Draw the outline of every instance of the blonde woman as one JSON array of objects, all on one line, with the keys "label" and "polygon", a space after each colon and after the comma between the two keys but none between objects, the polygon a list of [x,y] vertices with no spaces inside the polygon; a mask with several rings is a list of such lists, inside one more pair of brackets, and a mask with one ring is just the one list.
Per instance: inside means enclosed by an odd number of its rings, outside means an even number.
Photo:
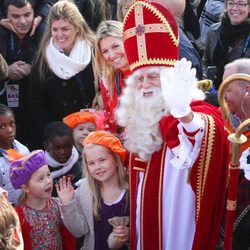
[{"label": "blonde woman", "polygon": [[117,21],[109,20],[110,21],[105,21],[100,24],[97,30],[96,36],[95,53],[96,51],[95,64],[96,72],[97,76],[100,80],[100,86],[105,116],[105,121],[106,127],[105,129],[110,131],[113,133],[119,133],[118,128],[115,117],[115,111],[118,103],[118,99],[122,92],[125,85],[125,80],[130,74],[127,58],[124,50],[122,36],[122,23]]},{"label": "blonde woman", "polygon": [[[38,134],[42,135],[46,125],[53,121],[60,120],[67,115],[85,108],[91,107],[93,99],[95,95],[94,79],[92,65],[92,53],[94,45],[95,36],[80,13],[77,7],[73,2],[62,0],[54,4],[51,9],[48,19],[48,26],[40,45],[38,53],[36,57],[33,70],[31,76],[29,94],[29,101],[32,115]],[[41,137],[38,146],[41,146]]]}]

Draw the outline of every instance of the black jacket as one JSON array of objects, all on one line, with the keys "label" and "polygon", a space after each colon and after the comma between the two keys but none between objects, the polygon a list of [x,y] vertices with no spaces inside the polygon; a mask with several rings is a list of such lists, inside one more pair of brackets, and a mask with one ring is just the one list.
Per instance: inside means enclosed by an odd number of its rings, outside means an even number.
[{"label": "black jacket", "polygon": [[30,79],[29,92],[29,105],[31,110],[31,114],[35,124],[37,130],[41,137],[45,128],[50,122],[55,121],[61,121],[63,117],[84,108],[88,108],[92,106],[92,102],[95,96],[94,75],[93,77],[92,63],[90,63],[85,69],[73,77],[67,80],[63,80],[58,77],[53,73],[48,71],[46,75],[46,81],[41,81],[37,69],[36,64],[32,71]]},{"label": "black jacket", "polygon": [[[31,126],[30,118],[28,102],[28,94],[29,76],[23,78],[19,80],[14,80],[6,79],[0,82],[0,91],[1,93],[0,98],[0,102],[7,105],[11,107],[15,115],[17,130],[17,139],[24,144],[30,144],[30,142],[32,137],[30,133],[32,125]],[[0,26],[0,52],[8,64],[9,65],[19,60],[23,61],[29,64],[31,64],[35,53],[38,47],[38,43],[34,35],[32,38],[28,33],[21,44],[14,33]],[[18,89],[19,96],[18,100],[15,104],[8,102],[6,89],[7,85],[9,89]]]},{"label": "black jacket", "polygon": [[180,40],[179,47],[179,59],[184,58],[188,59],[187,60],[192,62],[192,67],[195,68],[196,68],[196,77],[200,80],[203,78],[202,73],[202,66],[201,59],[198,53],[184,32],[180,27],[179,29]]}]

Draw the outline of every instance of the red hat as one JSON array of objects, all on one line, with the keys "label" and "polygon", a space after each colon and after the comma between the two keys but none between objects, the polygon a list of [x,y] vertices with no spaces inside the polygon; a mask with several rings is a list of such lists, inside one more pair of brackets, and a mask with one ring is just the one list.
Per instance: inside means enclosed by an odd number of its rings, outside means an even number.
[{"label": "red hat", "polygon": [[156,65],[161,66],[173,66],[178,57],[179,34],[178,29],[178,25],[175,18],[168,9],[161,5],[153,2],[149,3],[150,2],[139,0],[141,1],[135,1],[130,7],[124,19],[123,33],[124,37],[124,46],[130,67],[130,70],[133,71],[144,66],[152,66]]}]

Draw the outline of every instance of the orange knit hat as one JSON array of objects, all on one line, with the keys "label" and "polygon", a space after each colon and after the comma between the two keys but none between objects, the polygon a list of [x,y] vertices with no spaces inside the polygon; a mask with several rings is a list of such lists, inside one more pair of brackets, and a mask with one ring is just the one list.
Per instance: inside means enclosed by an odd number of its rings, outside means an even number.
[{"label": "orange knit hat", "polygon": [[63,118],[63,122],[73,129],[74,128],[78,125],[82,123],[90,122],[95,124],[96,126],[96,117],[93,112],[85,111],[80,111],[71,114]]},{"label": "orange knit hat", "polygon": [[116,153],[118,153],[123,161],[125,160],[126,156],[126,151],[123,147],[120,141],[117,137],[110,133],[102,130],[97,131],[93,132],[92,132],[85,138],[83,142],[83,146],[87,145],[88,144],[96,144],[107,147],[108,148],[113,152]]}]

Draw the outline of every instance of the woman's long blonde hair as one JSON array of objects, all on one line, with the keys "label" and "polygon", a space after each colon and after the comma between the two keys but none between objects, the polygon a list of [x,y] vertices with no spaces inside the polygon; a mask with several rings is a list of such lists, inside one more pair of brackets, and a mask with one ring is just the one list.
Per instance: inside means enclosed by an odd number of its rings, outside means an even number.
[{"label": "woman's long blonde hair", "polygon": [[[100,43],[102,39],[109,36],[118,38],[122,40],[123,36],[122,23],[117,21],[111,20],[107,20],[109,21],[104,21],[98,26],[96,34],[95,51],[95,74],[96,74],[95,78],[100,80],[103,77],[107,83],[108,87],[109,94],[112,100],[113,95],[113,91],[115,86],[116,80],[116,69],[112,66],[108,64],[104,58],[104,57],[100,48]],[[98,88],[100,86],[96,86],[98,90]]]},{"label": "woman's long blonde hair", "polygon": [[95,40],[95,35],[89,27],[85,20],[82,16],[77,7],[72,1],[66,0],[60,0],[53,5],[48,16],[46,30],[40,43],[38,53],[36,57],[34,62],[38,67],[38,73],[41,80],[45,80],[49,69],[46,57],[46,49],[49,43],[51,36],[51,27],[53,22],[59,20],[63,20],[67,22],[73,26],[77,32],[77,37],[88,42],[94,48]]},{"label": "woman's long blonde hair", "polygon": [[[100,182],[99,182],[92,177],[89,172],[88,166],[86,161],[86,157],[84,155],[86,151],[87,150],[91,149],[98,144],[88,144],[84,146],[83,153],[83,158],[85,161],[85,165],[86,167],[85,172],[88,183],[93,195],[93,208],[94,216],[97,220],[100,219],[101,215],[101,205],[100,200],[101,202],[100,187]],[[111,155],[112,154],[116,161],[117,165],[118,177],[121,188],[128,190],[128,177],[122,161],[119,155],[119,154],[113,152],[109,149],[103,146],[105,148],[110,151]]]}]

